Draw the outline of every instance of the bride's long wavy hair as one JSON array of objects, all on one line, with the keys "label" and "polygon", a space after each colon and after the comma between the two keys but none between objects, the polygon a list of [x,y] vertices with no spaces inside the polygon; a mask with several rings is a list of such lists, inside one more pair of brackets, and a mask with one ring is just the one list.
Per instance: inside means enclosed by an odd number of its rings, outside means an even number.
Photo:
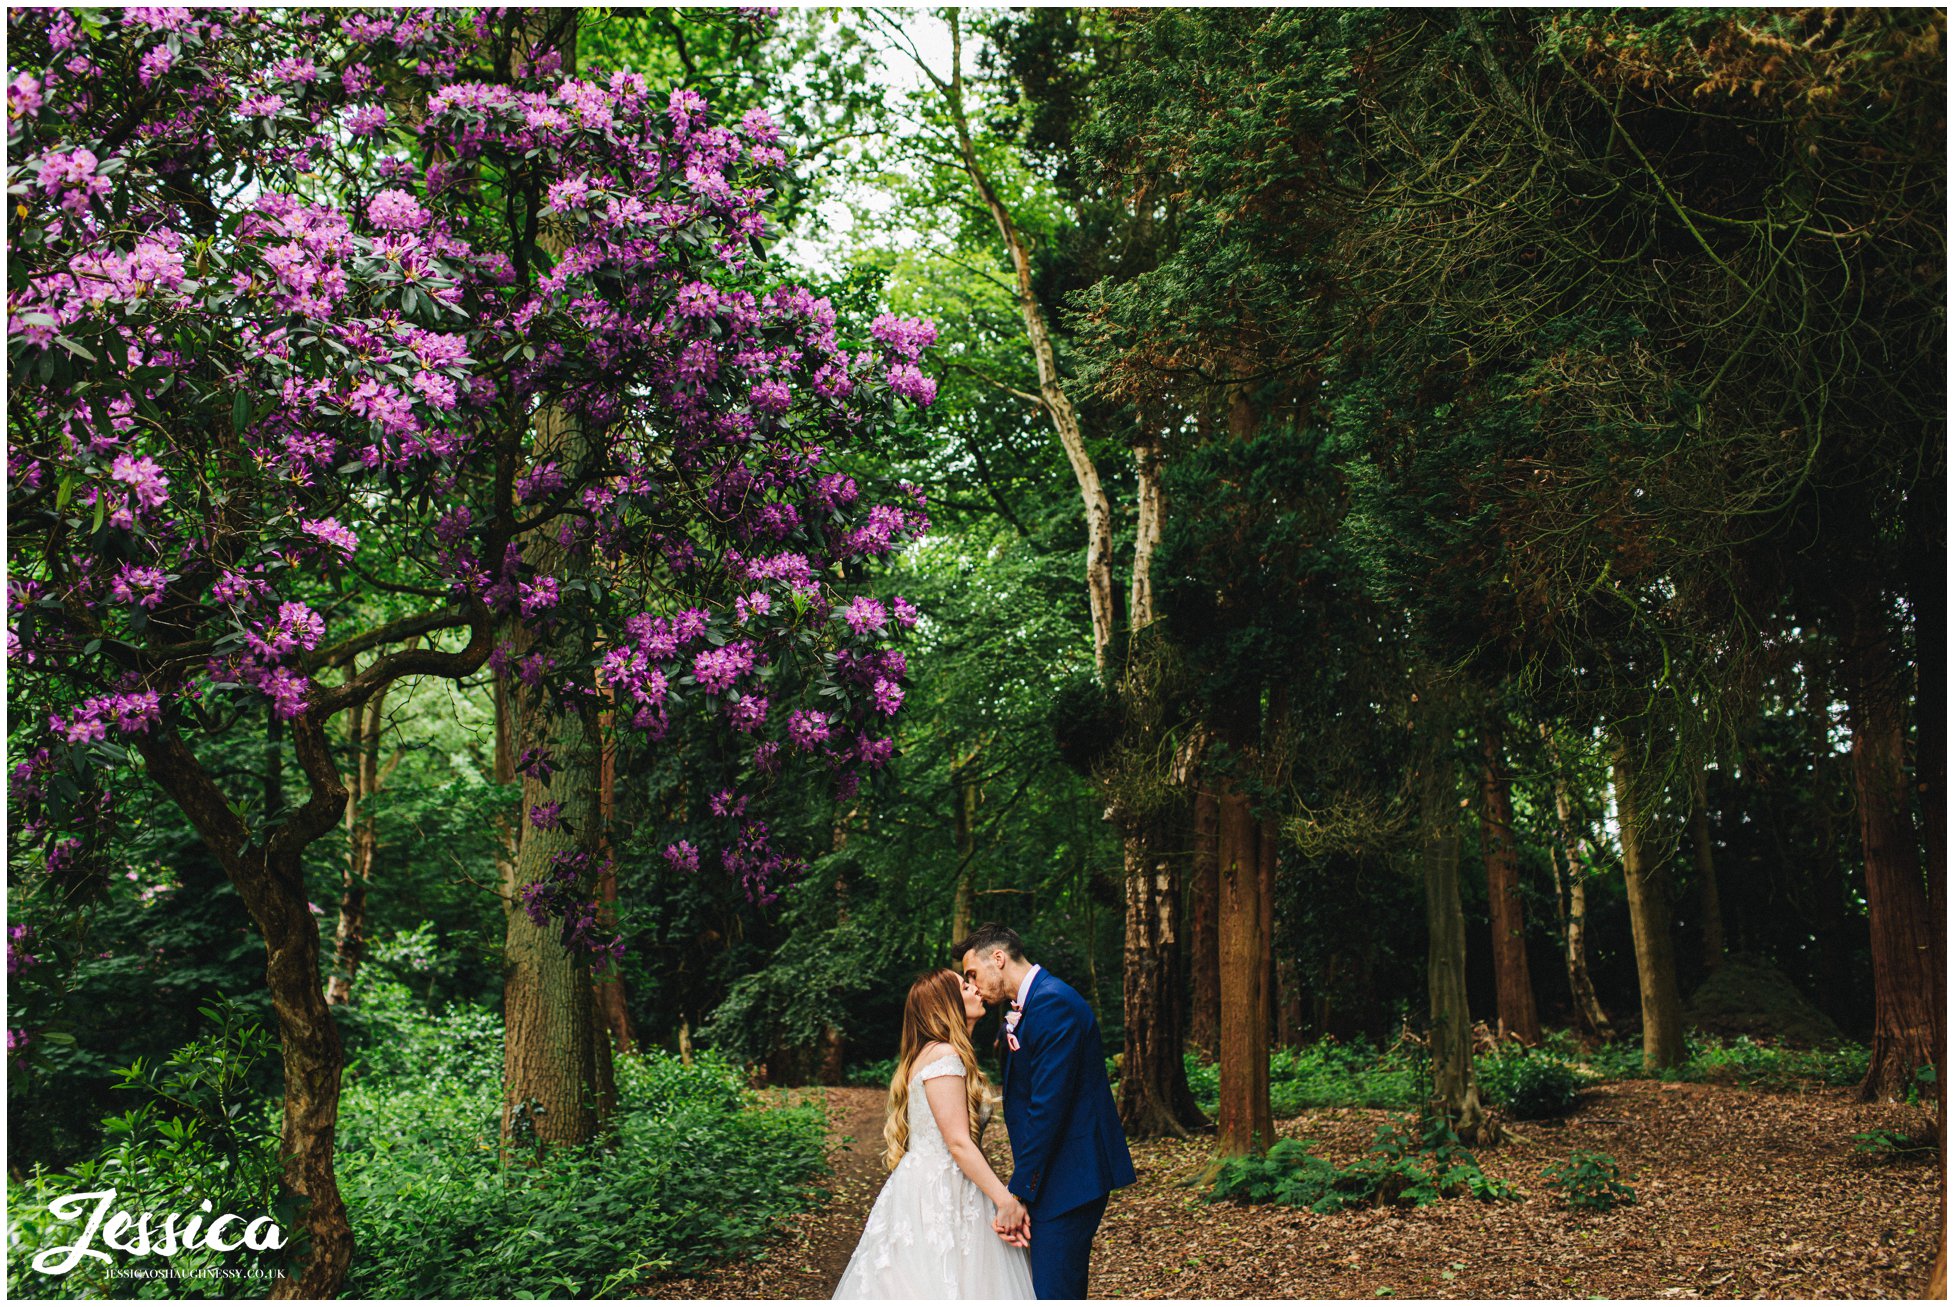
[{"label": "bride's long wavy hair", "polygon": [[950,1045],[964,1061],[970,1136],[978,1139],[980,1105],[995,1098],[989,1081],[982,1071],[966,1027],[962,977],[946,968],[920,974],[910,988],[904,1007],[900,1052],[891,1082],[884,1129],[886,1169],[893,1171],[909,1148],[908,1115],[910,1082],[923,1049],[934,1041]]}]

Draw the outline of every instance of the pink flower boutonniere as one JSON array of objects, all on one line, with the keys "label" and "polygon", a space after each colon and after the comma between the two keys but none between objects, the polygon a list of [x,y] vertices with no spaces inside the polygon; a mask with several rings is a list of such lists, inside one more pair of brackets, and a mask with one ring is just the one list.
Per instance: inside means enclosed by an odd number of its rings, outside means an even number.
[{"label": "pink flower boutonniere", "polygon": [[1022,1014],[1022,1010],[1015,1002],[1004,1016],[1005,1040],[1009,1048],[1013,1051],[1019,1051],[1020,1045],[1015,1033],[1018,1022]]}]

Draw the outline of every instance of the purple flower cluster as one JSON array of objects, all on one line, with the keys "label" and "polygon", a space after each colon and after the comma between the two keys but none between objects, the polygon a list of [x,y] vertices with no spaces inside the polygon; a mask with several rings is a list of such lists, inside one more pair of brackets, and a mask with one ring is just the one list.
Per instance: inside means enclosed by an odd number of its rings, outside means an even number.
[{"label": "purple flower cluster", "polygon": [[[834,305],[800,286],[768,284],[753,254],[783,159],[778,124],[758,109],[723,123],[696,91],[654,92],[634,73],[564,75],[555,51],[530,51],[511,81],[475,82],[492,26],[474,11],[180,10],[133,7],[83,23],[64,10],[10,10],[12,48],[53,54],[10,72],[8,142],[26,191],[10,235],[9,326],[14,347],[10,533],[23,602],[15,605],[8,650],[26,695],[98,677],[83,704],[48,690],[41,707],[56,746],[84,747],[151,726],[181,703],[253,692],[293,719],[318,701],[306,671],[325,638],[324,602],[360,552],[432,564],[437,601],[550,630],[570,600],[598,634],[597,677],[647,743],[684,722],[745,737],[755,773],[774,775],[784,757],[812,754],[848,785],[894,746],[869,734],[900,708],[905,667],[888,644],[916,620],[904,601],[860,600],[841,574],[926,530],[923,503],[873,504],[831,458],[935,393],[920,363],[937,336],[929,322],[878,316],[865,351],[844,351]],[[499,243],[506,228],[470,178],[518,167],[540,184],[562,252],[542,271]],[[77,651],[103,639],[214,650],[137,686]],[[567,703],[582,660],[497,646],[492,665]],[[514,522],[538,514],[561,556],[621,579],[599,593],[525,557]],[[724,865],[757,886],[787,867],[749,820]],[[550,407],[579,426],[588,457],[548,447],[507,417]],[[90,530],[33,536],[58,510]],[[254,185],[206,207],[242,169]],[[836,687],[817,712],[788,697]],[[719,816],[741,821],[743,794]]]},{"label": "purple flower cluster", "polygon": [[554,917],[561,920],[560,942],[572,955],[588,959],[594,973],[601,974],[624,956],[624,944],[622,934],[604,942],[597,935],[597,904],[589,891],[610,868],[610,861],[579,850],[565,850],[552,855],[547,873],[518,890],[518,901],[533,924],[543,927]]}]

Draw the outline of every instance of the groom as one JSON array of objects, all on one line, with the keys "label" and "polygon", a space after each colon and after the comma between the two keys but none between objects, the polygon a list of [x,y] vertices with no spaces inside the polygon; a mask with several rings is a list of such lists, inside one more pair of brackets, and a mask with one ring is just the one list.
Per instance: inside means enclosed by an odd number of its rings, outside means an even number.
[{"label": "groom", "polygon": [[1015,1164],[1008,1190],[1019,1202],[1000,1209],[995,1228],[1012,1242],[1036,1229],[1028,1248],[1035,1292],[1040,1299],[1085,1299],[1091,1245],[1112,1189],[1133,1183],[1136,1178],[1107,1077],[1099,1027],[1090,1008],[1073,987],[1024,958],[1020,937],[1008,928],[986,923],[954,948],[964,973],[988,1004],[1009,1003],[1002,1042],[1004,1115]]}]

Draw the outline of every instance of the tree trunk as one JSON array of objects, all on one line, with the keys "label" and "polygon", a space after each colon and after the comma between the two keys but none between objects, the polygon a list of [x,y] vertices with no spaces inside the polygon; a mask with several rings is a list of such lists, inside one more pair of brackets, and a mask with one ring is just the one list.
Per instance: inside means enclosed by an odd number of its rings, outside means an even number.
[{"label": "tree trunk", "polygon": [[1218,837],[1219,809],[1215,791],[1205,786],[1196,791],[1194,806],[1192,868],[1190,891],[1190,1002],[1189,1042],[1209,1062],[1219,1054],[1220,988],[1218,929],[1219,896]]},{"label": "tree trunk", "polygon": [[978,752],[974,750],[959,759],[952,769],[953,833],[957,862],[957,872],[953,900],[952,942],[967,938],[974,923],[975,907],[974,859],[976,847],[974,829],[980,796],[975,774]]},{"label": "tree trunk", "polygon": [[[598,728],[602,742],[598,781],[599,837],[599,878],[597,888],[597,923],[605,935],[616,934],[618,891],[612,834],[615,809],[616,742],[612,734],[615,712],[608,710],[600,714]],[[633,1053],[636,1042],[623,978],[614,964],[593,979],[593,997],[607,1046],[602,1052],[600,1070],[609,1071],[610,1051]],[[607,686],[600,688],[600,698],[609,703],[614,691]],[[610,1110],[600,1106],[600,1116],[609,1118]]]},{"label": "tree trunk", "polygon": [[1276,868],[1280,845],[1278,826],[1273,818],[1263,817],[1258,824],[1258,876],[1260,897],[1259,934],[1258,946],[1263,975],[1260,999],[1262,1024],[1273,1047],[1278,1034],[1276,1022],[1279,976],[1274,954],[1275,894]]},{"label": "tree trunk", "polygon": [[1719,887],[1716,874],[1707,810],[1707,776],[1701,766],[1692,769],[1689,824],[1702,920],[1702,963],[1706,973],[1716,971],[1724,962],[1725,946]]},{"label": "tree trunk", "polygon": [[1944,1051],[1944,939],[1940,921],[1931,917],[1912,813],[1905,757],[1905,687],[1899,662],[1892,654],[1883,630],[1863,614],[1856,622],[1847,659],[1846,689],[1852,736],[1851,760],[1864,856],[1873,963],[1875,1022],[1869,1068],[1859,1092],[1869,1101],[1904,1098],[1920,1066],[1931,1064],[1941,1071]]},{"label": "tree trunk", "polygon": [[1526,951],[1524,910],[1520,896],[1518,847],[1515,841],[1509,775],[1504,764],[1502,730],[1497,720],[1488,720],[1482,728],[1481,808],[1481,842],[1487,878],[1499,1022],[1529,1047],[1539,1045],[1541,1033]]},{"label": "tree trunk", "polygon": [[1550,729],[1543,721],[1537,728],[1549,752],[1560,841],[1549,862],[1555,869],[1557,906],[1565,966],[1577,1021],[1590,1037],[1606,1042],[1615,1038],[1611,1024],[1598,999],[1588,967],[1586,951],[1586,841],[1576,832],[1565,773]]},{"label": "tree trunk", "polygon": [[277,1024],[284,1083],[280,1144],[283,1188],[305,1201],[302,1231],[309,1247],[298,1276],[281,1275],[271,1286],[272,1298],[324,1299],[337,1295],[354,1250],[353,1236],[336,1179],[333,1156],[344,1057],[341,1037],[319,982],[320,936],[304,887],[304,849],[338,822],[347,791],[332,763],[323,722],[307,716],[291,724],[296,755],[312,783],[309,799],[260,845],[208,773],[169,726],[158,724],[132,737],[152,779],[176,802],[223,865],[266,945],[266,982]]},{"label": "tree trunk", "polygon": [[1472,1025],[1466,987],[1466,933],[1459,886],[1458,767],[1451,753],[1451,726],[1443,707],[1443,693],[1427,690],[1419,710],[1424,719],[1415,725],[1422,737],[1417,761],[1420,822],[1420,858],[1426,905],[1428,936],[1428,990],[1434,1104],[1465,1144],[1488,1145],[1497,1142],[1497,1130],[1485,1110],[1475,1079],[1472,1058]]},{"label": "tree trunk", "polygon": [[1148,425],[1143,438],[1134,442],[1133,453],[1136,483],[1136,524],[1129,604],[1129,624],[1131,632],[1138,633],[1154,620],[1153,591],[1151,585],[1151,565],[1164,529],[1166,502],[1161,476],[1163,462],[1161,441]]},{"label": "tree trunk", "polygon": [[[538,926],[520,906],[505,918],[505,1060],[501,1143],[505,1150],[532,1144],[581,1144],[594,1137],[599,1096],[595,1005],[588,967],[562,944],[560,919],[552,917]],[[597,820],[593,757],[597,742],[579,714],[567,711],[556,718],[554,755],[558,764],[549,784],[524,778],[524,811],[515,875],[518,888],[551,876],[556,855],[572,856],[593,850]],[[554,797],[562,804],[559,827],[539,830],[530,820],[529,811]]]},{"label": "tree trunk", "polygon": [[366,805],[382,788],[404,756],[398,748],[383,767],[379,760],[385,701],[391,686],[383,686],[365,703],[350,708],[348,734],[353,762],[344,822],[348,846],[335,938],[335,965],[327,987],[327,1002],[336,1005],[350,1002],[353,985],[366,950],[366,901],[377,856],[377,828],[373,812]]},{"label": "tree trunk", "polygon": [[1275,1140],[1268,1088],[1267,970],[1261,956],[1261,867],[1259,827],[1251,813],[1248,798],[1226,777],[1218,785],[1219,980],[1220,1002],[1219,1053],[1220,1073],[1217,1153],[1224,1158],[1262,1152]]},{"label": "tree trunk", "polygon": [[1612,766],[1630,918],[1636,957],[1642,1015],[1645,1069],[1655,1071],[1680,1065],[1686,1058],[1681,1004],[1675,975],[1672,926],[1664,863],[1650,847],[1642,802],[1637,795],[1626,742],[1618,742]]},{"label": "tree trunk", "polygon": [[1297,967],[1291,958],[1284,954],[1277,961],[1277,1043],[1284,1048],[1299,1048],[1306,1040],[1306,1020],[1304,996]]},{"label": "tree trunk", "polygon": [[1190,1129],[1207,1124],[1188,1086],[1182,1054],[1185,1041],[1181,1023],[1178,906],[1180,887],[1176,864],[1157,828],[1142,826],[1125,833],[1125,935],[1123,981],[1124,1038],[1119,1085],[1119,1112],[1126,1134],[1132,1138],[1184,1137]]},{"label": "tree trunk", "polygon": [[961,28],[955,10],[948,17],[952,43],[952,67],[948,81],[935,80],[949,107],[964,169],[999,230],[1015,273],[1017,298],[1040,383],[1036,398],[1051,420],[1073,472],[1080,496],[1087,528],[1086,574],[1096,667],[1102,679],[1109,674],[1115,625],[1114,609],[1112,521],[1110,505],[1084,437],[1075,408],[1060,379],[1048,320],[1033,287],[1031,253],[1024,235],[979,160],[964,108],[961,60]]}]

